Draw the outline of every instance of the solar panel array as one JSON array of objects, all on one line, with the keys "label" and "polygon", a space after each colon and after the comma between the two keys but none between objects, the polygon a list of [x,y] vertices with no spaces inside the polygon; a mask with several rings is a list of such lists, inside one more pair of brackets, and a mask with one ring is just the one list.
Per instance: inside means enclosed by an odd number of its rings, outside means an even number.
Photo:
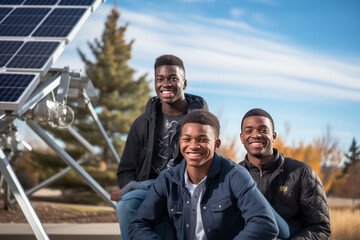
[{"label": "solar panel array", "polygon": [[74,36],[90,14],[101,2],[101,0],[0,0],[0,106],[0,110],[17,110],[21,105],[34,89],[34,83],[38,83],[39,75],[45,75],[51,66],[64,49],[64,45],[71,41]]}]

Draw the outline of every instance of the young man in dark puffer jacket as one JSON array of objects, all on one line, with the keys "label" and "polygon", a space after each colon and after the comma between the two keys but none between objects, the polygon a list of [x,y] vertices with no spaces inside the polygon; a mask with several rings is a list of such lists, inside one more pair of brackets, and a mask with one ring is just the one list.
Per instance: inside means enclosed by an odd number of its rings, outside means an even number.
[{"label": "young man in dark puffer jacket", "polygon": [[256,108],[247,112],[242,119],[240,138],[247,152],[245,160],[239,163],[248,170],[253,178],[256,182],[258,188],[276,211],[288,224],[295,228],[296,232],[288,239],[305,240],[313,240],[328,239],[330,235],[330,229],[329,210],[324,190],[321,181],[313,169],[308,165],[302,162],[286,157],[273,147],[277,135],[274,130],[274,123],[272,118],[269,113],[261,109]]},{"label": "young man in dark puffer jacket", "polygon": [[[157,58],[154,65],[155,75],[155,89],[157,96],[151,98],[147,103],[145,112],[134,121],[128,134],[121,161],[118,168],[117,175],[119,188],[114,189],[111,195],[111,200],[117,201],[116,209],[119,220],[122,240],[128,240],[128,227],[136,211],[146,197],[148,189],[151,185],[154,179],[164,170],[180,163],[183,158],[179,150],[178,140],[180,135],[180,128],[182,120],[186,114],[196,109],[207,109],[207,103],[202,97],[183,93],[187,86],[187,81],[185,77],[185,68],[181,59],[172,55],[164,55]],[[163,232],[163,237],[168,239],[166,229],[166,220],[164,226],[159,226],[159,231]]]}]

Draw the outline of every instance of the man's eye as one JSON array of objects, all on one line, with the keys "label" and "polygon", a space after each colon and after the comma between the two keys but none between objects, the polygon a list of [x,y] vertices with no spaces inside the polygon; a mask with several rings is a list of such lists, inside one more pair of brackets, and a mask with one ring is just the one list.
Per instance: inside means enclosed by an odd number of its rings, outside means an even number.
[{"label": "man's eye", "polygon": [[178,81],[178,78],[174,77],[170,79],[172,80],[170,81],[174,81],[174,82]]},{"label": "man's eye", "polygon": [[187,138],[181,138],[181,140],[187,142],[191,140]]},{"label": "man's eye", "polygon": [[200,142],[205,142],[205,143],[210,141],[207,139],[200,139]]},{"label": "man's eye", "polygon": [[251,134],[251,131],[245,131],[246,134]]},{"label": "man's eye", "polygon": [[162,82],[164,80],[161,78],[157,78],[156,81],[158,82]]},{"label": "man's eye", "polygon": [[268,131],[268,129],[264,129],[260,131],[263,133],[267,133]]}]

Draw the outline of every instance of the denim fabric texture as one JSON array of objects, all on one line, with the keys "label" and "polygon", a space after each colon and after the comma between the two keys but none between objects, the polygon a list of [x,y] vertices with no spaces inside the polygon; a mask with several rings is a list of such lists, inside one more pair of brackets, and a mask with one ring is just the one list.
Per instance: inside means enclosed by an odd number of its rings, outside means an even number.
[{"label": "denim fabric texture", "polygon": [[[230,160],[215,153],[206,181],[206,190],[200,203],[201,209],[201,213],[205,232],[207,240],[218,239],[247,239],[266,240],[274,239],[278,234],[278,229],[275,218],[269,204],[256,186],[248,171]],[[159,223],[167,215],[176,230],[177,239],[190,239],[190,227],[194,227],[189,224],[191,212],[191,197],[189,192],[184,183],[184,172],[186,168],[186,162],[184,159],[182,163],[173,168],[163,171],[155,181],[149,191],[145,200],[138,210],[132,222],[129,227],[129,236],[133,239],[159,239],[158,235],[154,232],[153,227]]]}]

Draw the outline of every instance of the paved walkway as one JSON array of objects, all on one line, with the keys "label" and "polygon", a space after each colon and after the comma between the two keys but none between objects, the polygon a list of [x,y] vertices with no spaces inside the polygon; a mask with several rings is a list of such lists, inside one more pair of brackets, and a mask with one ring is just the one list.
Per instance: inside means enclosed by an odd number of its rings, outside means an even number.
[{"label": "paved walkway", "polygon": [[[71,224],[63,223],[61,224],[43,224],[44,227],[48,235],[51,240],[93,240],[97,239],[106,240],[117,240],[121,239],[120,234],[118,223],[98,223],[76,224]],[[28,223],[0,223],[0,239],[13,240],[30,240],[36,239]]]}]

